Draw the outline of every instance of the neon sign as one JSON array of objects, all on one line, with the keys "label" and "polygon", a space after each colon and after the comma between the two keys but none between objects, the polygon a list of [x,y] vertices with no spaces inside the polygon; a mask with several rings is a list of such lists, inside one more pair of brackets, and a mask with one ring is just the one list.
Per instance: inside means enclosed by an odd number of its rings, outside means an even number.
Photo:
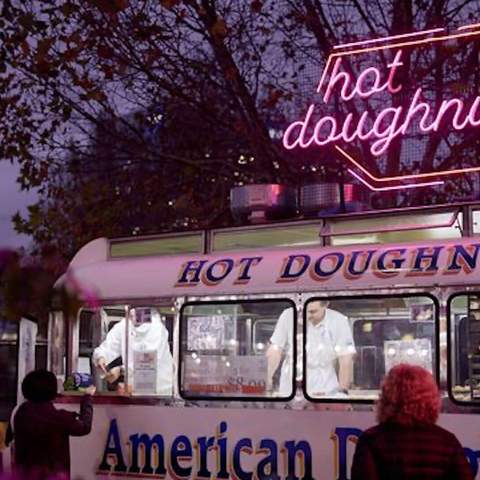
[{"label": "neon sign", "polygon": [[[350,163],[348,170],[354,177],[374,191],[384,191],[442,184],[446,176],[480,171],[480,166],[393,176],[375,176],[367,166],[345,150],[351,143],[368,142],[368,148],[364,148],[373,159],[379,160],[388,153],[394,141],[418,131],[421,135],[447,130],[460,132],[468,128],[480,128],[480,96],[467,100],[454,96],[440,101],[436,98],[432,107],[432,100],[422,86],[406,89],[399,71],[412,49],[422,46],[480,36],[480,24],[460,28],[448,36],[443,28],[439,28],[391,37],[335,46],[335,52],[329,56],[316,92],[321,96],[319,102],[310,104],[303,118],[292,122],[284,132],[283,145],[288,150],[299,148],[305,149],[321,148],[331,144],[344,160]],[[379,53],[384,59],[391,51],[391,59],[383,70],[368,64],[355,77],[345,60],[349,57],[357,58],[361,54]],[[340,118],[327,112],[335,101],[347,106],[347,113]],[[381,105],[380,109],[366,105],[369,100],[376,106]],[[393,101],[398,94],[402,95],[401,101]]]}]

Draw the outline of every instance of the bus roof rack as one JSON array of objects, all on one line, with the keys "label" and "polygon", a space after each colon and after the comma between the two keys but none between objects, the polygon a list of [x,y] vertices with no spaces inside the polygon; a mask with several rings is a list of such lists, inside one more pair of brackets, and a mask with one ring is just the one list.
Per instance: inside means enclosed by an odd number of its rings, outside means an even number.
[{"label": "bus roof rack", "polygon": [[361,243],[396,243],[437,239],[449,239],[475,235],[480,232],[480,202],[465,202],[446,205],[424,206],[379,210],[374,210],[325,215],[317,218],[298,219],[196,231],[167,232],[155,235],[117,238],[109,239],[108,257],[113,258],[137,257],[156,255],[197,254],[226,251],[308,245],[341,245]]}]

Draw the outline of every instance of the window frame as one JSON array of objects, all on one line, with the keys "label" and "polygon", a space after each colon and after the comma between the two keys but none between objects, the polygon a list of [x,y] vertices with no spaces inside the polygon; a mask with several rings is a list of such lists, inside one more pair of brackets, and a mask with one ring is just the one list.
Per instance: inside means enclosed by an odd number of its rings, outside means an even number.
[{"label": "window frame", "polygon": [[[160,395],[131,395],[133,394],[120,395],[115,392],[105,392],[97,391],[95,394],[95,403],[103,405],[129,405],[152,406],[161,406],[170,405],[175,399],[177,395],[175,391],[176,385],[176,376],[174,372],[172,377],[173,387],[172,394],[168,396]],[[92,311],[102,308],[115,308],[122,309],[142,306],[147,305],[159,307],[173,307],[177,297],[156,297],[134,298],[122,297],[124,298],[109,298],[101,299],[99,306],[93,308],[84,303],[78,309],[74,316],[79,315],[81,310],[88,310]],[[65,404],[78,404],[83,393],[79,393],[74,391],[61,391],[57,397],[54,403]],[[64,340],[66,343],[68,339],[67,329],[70,333],[74,328],[72,321],[74,317],[66,318],[63,311],[53,307],[49,312],[49,339],[48,343],[49,347],[48,359],[50,363],[50,350],[52,347],[50,339],[50,316],[56,313],[62,314],[66,322],[66,328]],[[75,357],[65,342],[65,354],[70,366]],[[173,336],[173,340],[171,353],[175,364],[175,341]],[[69,375],[74,372],[65,368],[65,376]],[[176,315],[176,311],[172,314]]]},{"label": "window frame", "polygon": [[303,394],[306,399],[313,403],[323,403],[330,404],[334,403],[371,405],[377,402],[379,399],[364,399],[327,397],[325,398],[313,397],[307,393],[307,377],[306,360],[307,322],[306,313],[308,304],[313,301],[329,301],[355,299],[380,299],[426,297],[432,300],[434,307],[434,345],[435,349],[433,357],[434,361],[433,375],[438,385],[440,378],[440,302],[431,292],[418,291],[420,292],[396,293],[392,294],[384,293],[379,294],[345,295],[318,296],[316,295],[308,298],[303,305],[303,343],[302,347],[303,351],[303,356],[302,361],[303,365],[302,388]]},{"label": "window frame", "polygon": [[200,401],[225,402],[233,401],[246,402],[289,402],[295,397],[296,391],[296,386],[295,377],[297,365],[297,349],[296,342],[292,342],[293,355],[292,372],[292,393],[288,396],[277,397],[261,396],[239,396],[227,395],[223,396],[209,395],[186,395],[182,385],[183,357],[184,350],[183,343],[183,339],[185,324],[184,310],[188,307],[199,305],[224,305],[246,303],[289,303],[293,309],[293,338],[296,338],[297,330],[297,306],[291,298],[285,297],[276,297],[274,298],[255,298],[228,300],[194,300],[185,302],[181,307],[179,313],[178,331],[179,338],[178,367],[177,376],[178,394],[183,400],[190,401]]},{"label": "window frame", "polygon": [[[117,299],[103,299],[98,307],[90,307],[86,304],[82,304],[77,310],[76,314],[67,318],[62,311],[57,309],[52,309],[49,313],[50,316],[57,312],[63,316],[66,322],[65,345],[65,352],[67,360],[71,365],[80,358],[73,350],[68,347],[68,335],[77,337],[77,341],[73,340],[79,351],[80,344],[80,315],[82,311],[88,311],[95,312],[107,308],[112,309],[125,310],[125,314],[130,308],[147,307],[153,307],[157,308],[165,306],[170,307],[174,306],[173,299],[168,297],[154,298]],[[168,405],[176,398],[175,386],[176,376],[174,371],[172,374],[172,393],[168,395],[162,395],[154,393],[150,394],[140,393],[142,394],[129,393],[121,396],[117,392],[97,391],[95,395],[95,402],[101,404],[142,405],[148,406],[155,405]],[[67,390],[69,391],[62,391],[57,397],[56,402],[61,403],[78,403],[80,397],[83,393]],[[172,329],[172,343],[170,343],[170,335],[168,341],[174,365],[175,363],[175,354],[174,329]],[[76,370],[65,368],[65,377],[72,374]],[[128,323],[125,331],[127,339],[128,337]],[[73,324],[77,321],[78,328]],[[49,339],[49,350],[51,347],[51,343]]]},{"label": "window frame", "polygon": [[459,400],[454,396],[452,391],[454,384],[452,377],[452,364],[451,355],[454,354],[451,336],[452,330],[452,303],[456,297],[465,296],[476,295],[480,296],[480,290],[474,290],[468,291],[462,290],[464,291],[457,291],[448,296],[447,300],[446,311],[447,357],[447,392],[449,400],[454,404],[463,407],[476,407],[480,406],[480,398],[477,402],[472,400],[468,401]]}]

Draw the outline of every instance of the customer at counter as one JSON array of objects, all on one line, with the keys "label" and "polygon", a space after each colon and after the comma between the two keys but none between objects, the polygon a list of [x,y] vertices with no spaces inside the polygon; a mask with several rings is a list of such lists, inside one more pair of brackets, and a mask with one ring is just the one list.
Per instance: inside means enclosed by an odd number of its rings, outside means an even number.
[{"label": "customer at counter", "polygon": [[[108,333],[104,341],[93,351],[93,362],[100,371],[103,378],[110,384],[117,384],[118,393],[129,392],[164,395],[172,394],[173,361],[168,342],[168,332],[161,320],[160,315],[156,309],[143,307],[129,309],[129,339],[126,343],[126,319],[119,321]],[[128,379],[129,385],[119,382],[121,373],[125,367],[124,360],[128,357]],[[128,342],[128,356],[126,351]]]},{"label": "customer at counter", "polygon": [[434,378],[427,370],[421,367],[404,363],[393,367],[388,373],[383,383],[380,397],[377,407],[377,417],[380,424],[363,432],[358,441],[353,459],[351,480],[399,480],[412,479],[433,480],[438,479],[473,480],[473,475],[462,447],[455,435],[436,425],[440,410],[440,394]]},{"label": "customer at counter", "polygon": [[40,369],[29,372],[25,377],[21,386],[23,395],[26,400],[18,406],[7,429],[6,444],[13,442],[14,462],[15,472],[25,478],[37,480],[56,477],[66,479],[70,479],[70,451],[69,440],[70,436],[84,436],[90,433],[93,415],[93,410],[91,397],[95,392],[95,386],[90,386],[85,390],[85,394],[82,399],[79,413],[56,408],[53,403],[57,395],[57,379],[54,373],[47,370]]}]

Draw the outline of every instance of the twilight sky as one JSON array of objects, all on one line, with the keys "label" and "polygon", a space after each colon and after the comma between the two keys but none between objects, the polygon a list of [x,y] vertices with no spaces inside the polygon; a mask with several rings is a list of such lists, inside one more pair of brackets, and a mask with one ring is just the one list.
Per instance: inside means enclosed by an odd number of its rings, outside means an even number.
[{"label": "twilight sky", "polygon": [[35,202],[35,192],[21,192],[18,183],[15,181],[18,174],[18,166],[13,166],[7,161],[0,160],[0,248],[9,247],[17,248],[22,246],[26,247],[30,242],[30,237],[23,235],[19,235],[14,231],[11,216],[18,210],[25,212],[27,205]]}]

